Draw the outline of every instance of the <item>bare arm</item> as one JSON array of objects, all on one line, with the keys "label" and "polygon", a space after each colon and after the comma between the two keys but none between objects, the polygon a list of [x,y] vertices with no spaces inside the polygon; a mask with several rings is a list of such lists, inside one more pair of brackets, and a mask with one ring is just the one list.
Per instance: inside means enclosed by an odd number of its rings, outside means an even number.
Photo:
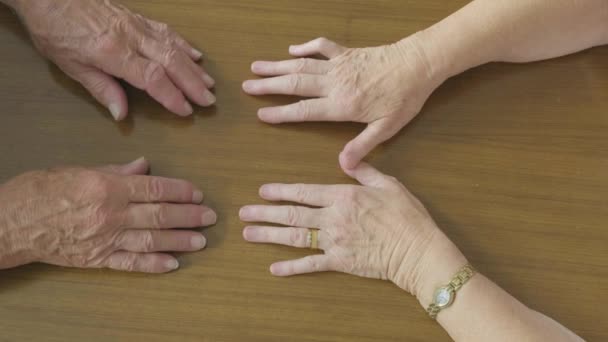
[{"label": "bare arm", "polygon": [[[476,274],[459,290],[452,306],[441,311],[437,317],[437,321],[449,334],[456,341],[496,341],[582,341],[582,339],[554,320],[540,313],[529,308],[481,274]],[[420,276],[411,280],[411,274],[400,273],[394,281],[399,286],[409,291],[417,297],[422,307],[426,309],[432,301],[432,297],[436,288],[447,284],[458,270],[467,263],[466,259],[458,249],[442,234],[437,234],[431,250],[420,266]]]},{"label": "bare arm", "polygon": [[[313,238],[308,229],[298,227],[318,227],[317,246],[325,253],[308,256],[302,259],[276,262],[269,268],[273,275],[282,276],[324,271],[338,271],[365,277],[387,279],[417,297],[424,310],[429,306],[435,289],[448,283],[456,272],[468,263],[466,258],[438,227],[421,203],[397,180],[381,173],[366,163],[362,163],[353,170],[344,170],[352,177],[356,178],[362,186],[340,185],[266,184],[260,190],[260,194],[265,200],[295,202],[305,206],[282,206],[252,205],[241,208],[240,217],[244,222],[266,222],[285,225],[289,227],[247,226],[243,233],[246,240],[257,243],[274,243],[297,247],[312,247]],[[582,341],[579,337],[552,319],[528,308],[481,274],[476,274],[458,291],[453,305],[439,312],[438,321],[455,341],[506,341]],[[310,206],[322,208],[312,210]]]},{"label": "bare arm", "polygon": [[530,62],[562,56],[600,45],[608,44],[608,1],[602,0],[513,0],[509,1],[475,0],[460,10],[419,34],[424,41],[431,66],[448,78],[471,68],[490,62]]}]

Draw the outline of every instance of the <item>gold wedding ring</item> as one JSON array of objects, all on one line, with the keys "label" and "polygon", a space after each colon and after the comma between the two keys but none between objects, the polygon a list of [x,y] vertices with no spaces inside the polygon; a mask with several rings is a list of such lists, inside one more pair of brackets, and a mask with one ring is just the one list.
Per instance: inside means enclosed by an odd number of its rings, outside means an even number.
[{"label": "gold wedding ring", "polygon": [[308,245],[310,249],[318,249],[318,230],[316,229],[309,229],[308,236]]}]

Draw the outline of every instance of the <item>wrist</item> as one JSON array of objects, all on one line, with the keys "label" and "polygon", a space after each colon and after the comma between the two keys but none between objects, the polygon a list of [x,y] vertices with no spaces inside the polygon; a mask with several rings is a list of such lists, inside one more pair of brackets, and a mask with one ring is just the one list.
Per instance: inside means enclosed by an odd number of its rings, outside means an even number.
[{"label": "wrist", "polygon": [[478,66],[498,60],[498,56],[500,49],[497,39],[488,35],[474,25],[472,26],[468,24],[464,25],[458,21],[462,19],[453,15],[436,24],[421,31],[416,34],[435,73],[441,78],[447,79]]},{"label": "wrist", "polygon": [[[400,268],[392,281],[398,286],[417,297],[422,306],[426,308],[431,303],[434,292],[438,287],[444,285],[449,282],[453,275],[468,262],[466,258],[452,242],[438,228],[428,242],[416,264]],[[405,262],[401,265],[408,265]]]}]

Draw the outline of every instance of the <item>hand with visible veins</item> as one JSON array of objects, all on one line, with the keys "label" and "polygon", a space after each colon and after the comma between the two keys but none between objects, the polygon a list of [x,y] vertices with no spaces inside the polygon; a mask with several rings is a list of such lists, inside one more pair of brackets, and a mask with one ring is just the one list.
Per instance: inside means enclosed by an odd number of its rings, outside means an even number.
[{"label": "hand with visible veins", "polygon": [[187,99],[201,106],[210,106],[216,101],[215,97],[209,90],[215,82],[204,69],[195,63],[202,57],[201,53],[165,24],[145,18],[110,0],[0,0],[14,9],[21,18],[38,50],[71,77],[80,83],[102,104],[110,111],[115,120],[121,120],[126,117],[128,110],[127,97],[117,79],[121,79],[146,92],[167,109],[181,117],[193,114],[193,107]]},{"label": "hand with visible veins", "polygon": [[[243,234],[245,240],[255,243],[268,243],[303,248],[313,247],[308,237],[310,229],[316,229],[319,252],[299,259],[276,262],[270,266],[271,274],[282,277],[315,272],[336,271],[371,278],[389,280],[417,298],[425,310],[433,300],[436,288],[448,284],[458,270],[468,263],[464,255],[439,228],[422,204],[396,179],[381,173],[366,163],[360,163],[356,168],[344,171],[362,185],[266,184],[259,189],[263,200],[296,203],[292,205],[248,205],[240,210],[240,219],[246,222],[266,222],[283,226],[252,225],[245,228]],[[554,320],[527,307],[495,284],[478,271],[458,292],[452,306],[441,311],[436,318],[455,341],[583,341],[579,337]]]},{"label": "hand with visible veins", "polygon": [[0,186],[0,270],[35,262],[39,262],[62,266],[86,268],[109,268],[117,270],[153,273],[162,273],[174,270],[179,266],[177,259],[166,252],[197,251],[205,247],[206,241],[200,232],[172,228],[196,228],[216,223],[216,214],[210,209],[200,204],[203,200],[203,193],[190,183],[182,180],[146,176],[150,164],[142,158],[129,164],[118,166],[109,166],[97,169],[69,168],[30,172],[17,177]]},{"label": "hand with visible veins", "polygon": [[[417,115],[433,91],[449,78],[477,66],[492,62],[530,62],[561,56],[608,43],[608,2],[604,0],[517,0],[508,1],[474,0],[460,10],[434,25],[411,35],[393,44],[368,48],[347,48],[325,38],[319,38],[304,44],[291,46],[289,52],[295,59],[273,62],[256,60],[250,68],[256,75],[270,78],[244,81],[243,88],[246,93],[253,95],[284,94],[309,98],[290,105],[259,109],[258,116],[262,121],[274,124],[288,122],[317,121],[349,121],[367,124],[367,128],[345,146],[339,157],[342,168],[353,169],[373,149],[396,134]],[[328,59],[310,58],[318,53]]]},{"label": "hand with visible veins", "polygon": [[[395,44],[371,48],[349,49],[325,38],[319,38],[302,45],[290,46],[289,53],[301,58],[277,62],[259,61],[252,63],[252,71],[259,76],[271,76],[265,79],[245,81],[242,86],[246,93],[253,95],[280,94],[301,96],[310,98],[290,105],[260,109],[258,115],[261,120],[273,124],[289,122],[314,121],[350,121],[368,124],[366,128],[361,134],[346,145],[340,156],[341,166],[352,169],[375,147],[390,138],[416,116],[430,95],[444,80],[440,75],[434,74],[418,37],[415,35]],[[303,57],[320,54],[329,59],[327,61]]]},{"label": "hand with visible veins", "polygon": [[[309,247],[307,239],[309,228],[319,229],[318,235],[319,247],[324,253],[296,260],[274,263],[270,269],[273,275],[282,276],[324,271],[338,271],[360,276],[393,281],[410,293],[417,293],[419,282],[430,267],[427,256],[439,246],[450,246],[449,241],[439,229],[422,204],[400,183],[394,178],[383,174],[364,162],[352,170],[344,170],[362,185],[267,184],[260,188],[260,195],[264,200],[295,202],[297,206],[252,205],[243,207],[240,212],[240,218],[247,222],[266,222],[284,225],[288,227],[247,226],[242,234],[247,241],[259,243],[273,243],[302,248]],[[449,252],[452,259],[462,264],[467,261],[453,245],[444,252]]]}]

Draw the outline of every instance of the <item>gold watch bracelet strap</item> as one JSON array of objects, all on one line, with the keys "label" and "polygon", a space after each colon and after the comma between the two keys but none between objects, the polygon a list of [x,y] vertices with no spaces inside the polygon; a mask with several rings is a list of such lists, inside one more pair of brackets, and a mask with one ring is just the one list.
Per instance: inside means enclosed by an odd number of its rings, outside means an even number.
[{"label": "gold watch bracelet strap", "polygon": [[[454,295],[476,272],[474,268],[469,264],[467,264],[460,269],[453,277],[447,286],[453,290]],[[429,305],[427,312],[432,319],[436,319],[437,315],[443,308],[439,306],[434,302]]]}]

